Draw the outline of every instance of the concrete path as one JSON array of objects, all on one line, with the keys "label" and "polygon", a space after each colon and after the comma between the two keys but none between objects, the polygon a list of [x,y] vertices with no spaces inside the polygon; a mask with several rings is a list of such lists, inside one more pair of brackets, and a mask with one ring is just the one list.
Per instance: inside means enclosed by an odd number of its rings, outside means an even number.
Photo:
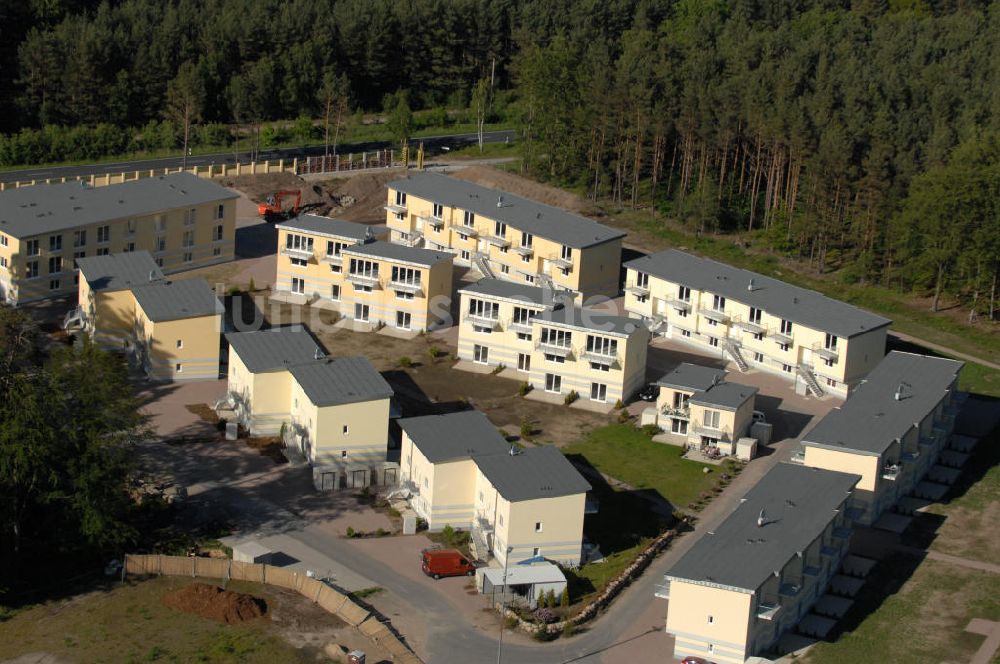
[{"label": "concrete path", "polygon": [[965,631],[976,634],[982,635],[988,637],[977,651],[969,664],[990,664],[993,660],[994,656],[1000,649],[1000,622],[984,620],[985,619],[973,619],[966,628]]},{"label": "concrete path", "polygon": [[914,547],[900,545],[896,547],[897,551],[906,554],[964,567],[970,569],[995,574],[1000,574],[1000,565],[960,557],[931,550],[925,550]]},{"label": "concrete path", "polygon": [[951,357],[982,365],[996,370],[1000,370],[1000,364],[984,359],[980,357],[957,351],[949,347],[906,334],[894,329],[889,333],[903,341],[911,343],[942,353]]}]

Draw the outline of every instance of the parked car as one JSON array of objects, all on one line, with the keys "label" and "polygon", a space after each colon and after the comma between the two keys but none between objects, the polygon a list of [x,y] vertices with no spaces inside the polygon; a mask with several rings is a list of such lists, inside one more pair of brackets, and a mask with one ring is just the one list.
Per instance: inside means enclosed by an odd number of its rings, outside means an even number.
[{"label": "parked car", "polygon": [[640,390],[638,394],[639,399],[649,402],[655,401],[657,399],[659,391],[659,386],[653,384],[649,384]]},{"label": "parked car", "polygon": [[699,657],[693,656],[688,656],[683,659],[681,664],[710,664],[709,661]]},{"label": "parked car", "polygon": [[752,419],[753,423],[766,423],[766,417],[763,412],[755,409],[752,413]]},{"label": "parked car", "polygon": [[475,565],[471,562],[460,552],[454,549],[433,549],[423,551],[421,568],[424,573],[435,579],[453,576],[471,576],[475,574]]}]

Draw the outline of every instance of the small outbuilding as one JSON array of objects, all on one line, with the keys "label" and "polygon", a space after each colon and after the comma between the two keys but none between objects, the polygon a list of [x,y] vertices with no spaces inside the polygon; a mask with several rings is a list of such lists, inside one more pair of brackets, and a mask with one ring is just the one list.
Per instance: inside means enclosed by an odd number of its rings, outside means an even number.
[{"label": "small outbuilding", "polygon": [[233,546],[233,560],[238,562],[255,563],[262,563],[267,564],[271,562],[274,552],[268,548],[255,541],[246,541]]},{"label": "small outbuilding", "polygon": [[498,567],[479,568],[476,573],[477,588],[481,594],[491,596],[495,605],[504,600],[506,584],[506,603],[510,605],[525,606],[531,609],[536,609],[539,595],[547,595],[551,590],[556,598],[560,598],[567,585],[566,578],[559,566],[548,562],[527,565],[512,565],[506,569]]}]

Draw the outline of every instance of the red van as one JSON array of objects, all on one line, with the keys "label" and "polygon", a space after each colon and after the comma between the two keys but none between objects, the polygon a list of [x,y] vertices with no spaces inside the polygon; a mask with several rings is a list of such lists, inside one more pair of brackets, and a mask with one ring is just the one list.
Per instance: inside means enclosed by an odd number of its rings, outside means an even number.
[{"label": "red van", "polygon": [[466,575],[471,576],[475,574],[475,566],[458,551],[453,549],[431,549],[422,552],[422,571],[436,580],[445,577]]}]

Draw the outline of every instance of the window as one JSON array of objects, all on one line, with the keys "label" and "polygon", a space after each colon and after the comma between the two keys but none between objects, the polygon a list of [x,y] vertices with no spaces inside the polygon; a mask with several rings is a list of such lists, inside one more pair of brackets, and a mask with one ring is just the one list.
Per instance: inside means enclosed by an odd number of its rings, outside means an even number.
[{"label": "window", "polygon": [[214,226],[212,240],[215,241],[222,241],[223,239],[224,228],[222,224],[218,224]]},{"label": "window", "polygon": [[568,261],[572,260],[572,248],[568,246],[563,245],[561,249],[561,259]]},{"label": "window", "polygon": [[506,233],[507,225],[504,223],[497,221],[494,224],[494,235],[501,238],[505,237]]},{"label": "window", "polygon": [[703,424],[707,427],[715,429],[718,429],[720,424],[720,412],[715,410],[705,410],[703,413]]},{"label": "window", "polygon": [[709,624],[713,624],[714,622],[714,617],[711,615],[709,615],[708,618],[708,622]]},{"label": "window", "polygon": [[530,324],[530,319],[535,316],[537,312],[524,307],[515,306],[513,312],[512,323],[524,325]]},{"label": "window", "polygon": [[678,286],[678,300],[685,302],[690,302],[691,293],[690,288],[682,285]]},{"label": "window", "polygon": [[530,371],[530,355],[525,353],[518,353],[517,367],[519,371],[523,371],[525,372]]},{"label": "window", "polygon": [[410,312],[396,311],[396,328],[404,330],[409,330],[411,327],[411,320],[412,316]]},{"label": "window", "polygon": [[534,547],[533,550],[533,557],[537,557],[540,556],[541,549],[538,547]]},{"label": "window", "polygon": [[587,352],[601,355],[614,356],[617,354],[617,340],[588,334],[586,344]]},{"label": "window", "polygon": [[761,310],[755,307],[750,307],[749,310],[748,322],[756,324],[760,324],[761,320]]},{"label": "window", "polygon": [[641,272],[636,272],[636,286],[640,288],[648,288],[649,274]]},{"label": "window", "polygon": [[780,324],[780,333],[787,336],[791,336],[793,329],[793,325],[791,321],[786,320],[782,320]]},{"label": "window", "polygon": [[97,243],[106,243],[110,241],[110,226],[107,225],[103,226],[99,226],[97,229]]},{"label": "window", "polygon": [[437,219],[441,219],[443,216],[443,205],[436,203],[434,203],[432,207],[432,216]]},{"label": "window", "polygon": [[[342,429],[342,433],[345,435],[348,435],[349,433],[349,426],[347,425],[343,425]],[[346,457],[346,452],[345,455]]]},{"label": "window", "polygon": [[365,285],[353,284],[353,288],[355,292],[359,292],[370,293],[374,291],[371,285]]},{"label": "window", "polygon": [[752,335],[753,339],[758,341],[763,340],[765,334],[761,333],[753,333]]},{"label": "window", "polygon": [[590,398],[592,401],[605,402],[607,398],[607,384],[592,383],[591,388],[591,393]]},{"label": "window", "polygon": [[469,261],[470,259],[470,252],[467,250],[461,250],[460,254],[460,258],[465,261]]},{"label": "window", "polygon": [[355,303],[354,316],[355,320],[365,322],[369,321],[370,312],[370,308],[368,304]]},{"label": "window", "polygon": [[715,337],[709,337],[708,340],[709,345],[713,347],[718,347],[719,345],[719,339]]},{"label": "window", "polygon": [[392,266],[391,282],[403,283],[415,286],[419,286],[421,282],[421,271],[417,269],[396,266]]},{"label": "window", "polygon": [[39,239],[27,240],[25,247],[25,251],[27,256],[35,256],[39,255],[40,251],[39,246]]},{"label": "window", "polygon": [[183,262],[185,263],[189,263],[193,262],[193,254],[190,252],[185,252],[183,255]]},{"label": "window", "polygon": [[193,230],[191,231],[184,231],[183,238],[182,247],[194,247],[195,235]]},{"label": "window", "polygon": [[564,364],[566,360],[564,356],[553,354],[545,354],[544,357],[547,362]]},{"label": "window", "polygon": [[127,235],[132,235],[136,232],[137,224],[136,220],[132,219],[127,221]]},{"label": "window", "polygon": [[216,257],[221,256],[221,248],[219,247],[215,247],[212,251],[212,255]]},{"label": "window", "polygon": [[754,352],[752,356],[753,357],[753,361],[759,363],[763,363],[764,361],[764,356],[762,353],[758,352]]},{"label": "window", "polygon": [[49,251],[60,251],[62,248],[62,234],[58,235],[53,235],[49,236]]},{"label": "window", "polygon": [[784,343],[780,343],[778,348],[782,351],[787,352],[790,348],[790,344]]},{"label": "window", "polygon": [[684,318],[688,317],[689,313],[690,312],[686,309],[676,309],[675,311],[679,317]]},{"label": "window", "polygon": [[8,265],[8,260],[6,257],[0,256],[0,267],[7,268],[9,264]]},{"label": "window", "polygon": [[708,652],[710,653],[714,653],[714,645],[712,644],[708,644]]},{"label": "window", "polygon": [[348,245],[342,242],[336,241],[327,241],[327,248],[326,252],[327,256],[341,256],[342,250]]},{"label": "window", "polygon": [[0,234],[0,246],[4,246],[4,247],[8,246],[9,242],[9,241],[6,235],[2,234]]},{"label": "window", "polygon": [[[164,263],[163,258],[155,258],[155,263],[158,267],[163,268]],[[98,250],[100,256],[101,255],[100,250]],[[106,255],[108,254],[104,254],[102,255]],[[108,250],[103,250],[106,251]]]},{"label": "window", "polygon": [[828,350],[832,351],[836,351],[837,347],[838,337],[827,332],[825,335],[824,347]]},{"label": "window", "polygon": [[523,232],[522,230],[521,235],[520,246],[526,248],[532,247],[533,243],[533,236],[531,233]]},{"label": "window", "polygon": [[591,362],[590,367],[592,370],[605,372],[609,372],[611,368],[609,364],[596,362]]},{"label": "window", "polygon": [[183,340],[180,340],[180,339],[176,341],[176,348],[178,349],[182,349],[183,347]]},{"label": "window", "polygon": [[468,314],[471,316],[493,320],[497,320],[499,311],[499,303],[493,302],[489,302],[482,300],[472,298],[469,302]]},{"label": "window", "polygon": [[135,244],[134,242],[130,242],[126,244],[126,245],[123,249],[124,254],[125,253],[134,252],[135,250]]},{"label": "window", "polygon": [[543,532],[543,527],[542,522],[536,522],[535,525],[535,533],[539,533]]},{"label": "window", "polygon": [[166,220],[165,216],[161,214],[155,218],[155,228],[157,232],[166,232],[167,227]]},{"label": "window", "polygon": [[473,325],[474,332],[484,334],[492,334],[492,327],[483,326],[479,325]]},{"label": "window", "polygon": [[55,257],[50,257],[48,263],[48,274],[57,274],[62,272],[62,258],[57,256]]},{"label": "window", "polygon": [[509,275],[510,273],[510,266],[506,265],[502,265],[500,266],[500,270],[502,274]]},{"label": "window", "polygon": [[407,300],[414,300],[414,293],[397,290],[396,289],[395,294],[396,299]]},{"label": "window", "polygon": [[193,208],[186,211],[185,215],[184,224],[186,226],[194,225],[196,220],[196,210]]},{"label": "window", "polygon": [[290,261],[291,265],[298,267],[308,267],[308,261],[304,259],[296,258],[291,258]]},{"label": "window", "polygon": [[155,245],[155,252],[162,252],[166,250],[166,236],[161,236],[156,238]]},{"label": "window", "polygon": [[524,281],[529,284],[534,284],[536,278],[532,275],[524,275]]},{"label": "window", "polygon": [[837,381],[834,379],[830,378],[826,378],[826,384],[830,387],[837,387]]},{"label": "window", "polygon": [[360,259],[351,258],[350,262],[349,273],[353,275],[374,279],[378,277],[378,270],[379,264],[373,261]]},{"label": "window", "polygon": [[782,364],[782,371],[786,373],[791,373],[793,369],[792,365],[786,364]]},{"label": "window", "polygon": [[395,203],[397,206],[404,207],[406,206],[406,200],[407,196],[405,192],[399,191],[395,191]]},{"label": "window", "polygon": [[175,372],[177,373],[181,373],[183,372],[183,368],[181,363],[177,363],[176,365],[175,363]]},{"label": "window", "polygon": [[339,302],[341,295],[341,289],[340,285],[332,285],[331,290],[331,299]]},{"label": "window", "polygon": [[833,367],[836,363],[836,361],[832,359],[828,358],[823,358],[823,362],[826,367]]},{"label": "window", "polygon": [[74,231],[73,242],[73,246],[77,248],[85,246],[87,243],[87,239],[86,230],[80,230],[78,231]]},{"label": "window", "polygon": [[518,332],[517,335],[518,340],[523,341],[531,341],[533,336],[529,333],[522,332]]},{"label": "window", "polygon": [[686,338],[690,338],[692,333],[688,330],[681,330],[681,336]]},{"label": "window", "polygon": [[475,222],[475,214],[469,211],[465,211],[463,217],[463,225],[467,227],[473,227]]},{"label": "window", "polygon": [[224,218],[224,214],[225,210],[224,204],[218,204],[216,208],[216,212],[215,219],[220,220]]},{"label": "window", "polygon": [[712,310],[719,312],[723,312],[725,308],[726,300],[724,296],[717,295],[713,295],[713,301]]},{"label": "window", "polygon": [[106,256],[110,254],[110,250],[107,246],[102,248],[98,248],[96,254],[98,256]]},{"label": "window", "polygon": [[473,358],[475,363],[482,364],[487,364],[488,362],[489,349],[488,347],[476,344],[474,347],[474,354]]},{"label": "window", "polygon": [[561,376],[548,373],[545,376],[545,390],[548,392],[552,392],[557,393],[561,391]]},{"label": "window", "polygon": [[50,280],[49,287],[49,289],[55,291],[55,290],[59,290],[61,286],[61,283],[59,279],[52,279],[54,280]]},{"label": "window", "polygon": [[290,233],[286,237],[286,248],[289,249],[312,252],[313,250],[314,240],[310,237]]},{"label": "window", "polygon": [[567,348],[571,346],[571,334],[569,331],[543,327],[541,330],[541,343],[553,346],[557,346]]},{"label": "window", "polygon": [[304,280],[300,278],[295,278],[293,277],[291,281],[291,290],[293,293],[304,294]]}]

